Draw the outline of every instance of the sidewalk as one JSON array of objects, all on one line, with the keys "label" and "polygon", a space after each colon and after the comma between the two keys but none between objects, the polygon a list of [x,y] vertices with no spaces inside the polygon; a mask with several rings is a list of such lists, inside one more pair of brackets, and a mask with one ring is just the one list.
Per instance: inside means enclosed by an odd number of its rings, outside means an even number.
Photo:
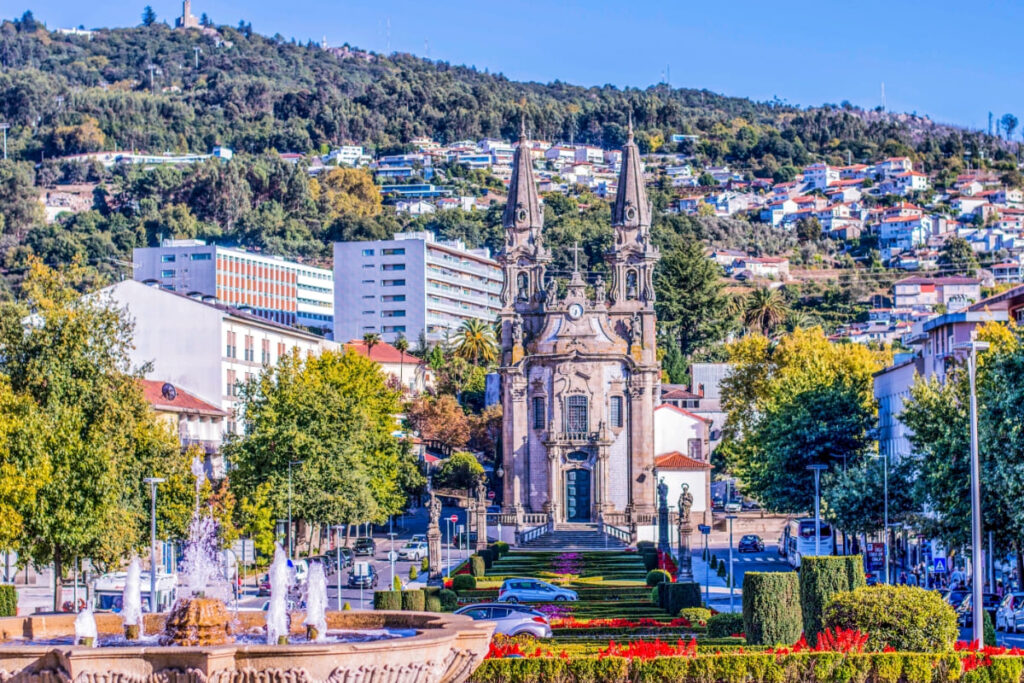
[{"label": "sidewalk", "polygon": [[719,577],[715,571],[709,569],[709,563],[701,558],[701,552],[698,550],[693,552],[692,559],[692,565],[694,580],[701,586],[702,596],[707,595],[706,606],[720,612],[741,611],[742,593],[740,588],[735,588],[733,592],[733,607],[730,611],[730,590],[725,578]]}]

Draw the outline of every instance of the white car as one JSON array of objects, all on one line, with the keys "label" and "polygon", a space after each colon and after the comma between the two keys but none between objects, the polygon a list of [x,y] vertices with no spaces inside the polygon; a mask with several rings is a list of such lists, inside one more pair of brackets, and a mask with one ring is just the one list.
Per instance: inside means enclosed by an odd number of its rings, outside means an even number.
[{"label": "white car", "polygon": [[994,625],[995,629],[1015,633],[1024,625],[1024,592],[1012,592],[1005,595],[997,608],[995,618]]},{"label": "white car", "polygon": [[398,551],[398,556],[400,560],[411,560],[416,561],[420,560],[428,555],[428,546],[426,542],[410,542]]},{"label": "white car", "polygon": [[742,507],[740,502],[736,501],[731,501],[733,502],[726,503],[724,507],[724,512],[731,514],[735,514],[741,512]]}]

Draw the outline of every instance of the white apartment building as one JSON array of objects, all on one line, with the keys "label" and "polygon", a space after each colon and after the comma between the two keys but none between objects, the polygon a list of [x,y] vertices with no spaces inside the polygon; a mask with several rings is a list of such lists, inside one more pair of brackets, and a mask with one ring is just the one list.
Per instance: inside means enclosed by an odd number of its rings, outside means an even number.
[{"label": "white apartment building", "polygon": [[327,332],[331,331],[334,314],[333,271],[250,251],[207,244],[201,240],[164,240],[160,247],[134,249],[134,279],[146,283],[155,283],[166,289],[183,294],[197,294],[214,297],[221,303],[245,309],[258,316],[289,326],[298,325]]},{"label": "white apartment building", "polygon": [[824,163],[816,163],[803,168],[804,182],[812,189],[826,189],[831,183],[840,181],[840,169],[835,167],[831,167]]},{"label": "white apartment building", "polygon": [[323,159],[325,164],[334,164],[348,166],[356,166],[368,163],[372,158],[365,154],[362,146],[345,145],[330,151]]},{"label": "white apartment building", "polygon": [[167,290],[154,283],[148,284],[132,280],[126,280],[101,290],[98,296],[109,296],[114,304],[124,308],[135,325],[130,361],[135,366],[150,365],[145,378],[169,383],[183,388],[200,399],[228,413],[227,432],[238,433],[236,406],[240,384],[258,375],[265,366],[276,364],[279,358],[297,349],[300,354],[318,355],[327,349],[338,350],[338,345],[308,332],[272,322],[238,309],[214,302],[212,297],[190,296]]},{"label": "white apartment building", "polygon": [[393,240],[334,243],[335,309],[334,340],[361,339],[365,333],[379,333],[385,341],[392,342],[401,334],[414,343],[424,332],[428,341],[435,342],[443,339],[447,330],[454,332],[465,319],[480,319],[489,323],[495,320],[501,307],[499,298],[503,281],[502,271],[486,249],[468,249],[459,241],[437,241],[431,232],[397,233]]}]

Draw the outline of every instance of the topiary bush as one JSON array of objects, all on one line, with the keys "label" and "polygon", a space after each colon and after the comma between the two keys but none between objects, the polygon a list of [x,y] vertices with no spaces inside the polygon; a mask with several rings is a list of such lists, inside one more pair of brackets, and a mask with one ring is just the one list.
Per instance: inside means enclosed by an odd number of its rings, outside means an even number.
[{"label": "topiary bush", "polygon": [[491,550],[485,548],[485,549],[478,550],[476,554],[483,559],[484,563],[486,569],[489,569],[492,565],[494,559],[495,559],[493,554]]},{"label": "topiary bush", "polygon": [[458,599],[457,595],[454,591],[446,589],[442,589],[438,595],[441,603],[441,610],[444,612],[454,612],[458,607]]},{"label": "topiary bush", "polygon": [[867,649],[881,650],[887,645],[901,652],[950,652],[959,634],[956,613],[937,592],[916,587],[896,585],[863,586],[853,591],[838,593],[828,600],[822,616],[823,628],[852,628],[869,634]]},{"label": "topiary bush", "polygon": [[718,564],[717,573],[718,577],[725,577],[727,574],[726,563],[723,561]]},{"label": "topiary bush", "polygon": [[421,612],[425,610],[425,600],[426,596],[423,590],[409,590],[401,592],[402,611],[419,611]]},{"label": "topiary bush", "polygon": [[427,594],[425,597],[424,607],[425,611],[437,613],[442,611],[440,596],[436,594],[431,595]]},{"label": "topiary bush", "polygon": [[803,628],[808,644],[816,644],[819,633],[823,630],[822,619],[824,607],[832,597],[839,593],[852,591],[867,584],[863,570],[863,559],[858,555],[851,556],[802,556],[799,572],[800,596]]},{"label": "topiary bush", "polygon": [[421,559],[420,568],[421,571],[429,571],[429,557],[424,557]]},{"label": "topiary bush", "polygon": [[802,616],[800,604],[799,576],[792,572],[745,572],[742,599],[743,630],[749,645],[791,645],[798,640],[802,631]]},{"label": "topiary bush", "polygon": [[454,576],[452,580],[452,589],[457,593],[461,591],[472,590],[476,590],[476,578],[471,574],[460,574]]},{"label": "topiary bush", "polygon": [[659,606],[673,616],[678,615],[682,609],[702,606],[700,585],[692,582],[678,583],[663,583],[657,585]]},{"label": "topiary bush", "polygon": [[987,645],[997,645],[997,634],[990,614],[987,610],[983,610],[983,633],[984,643]]},{"label": "topiary bush", "polygon": [[709,563],[712,570],[717,570],[718,562],[717,558],[713,553],[711,556],[710,554],[710,559]]},{"label": "topiary bush", "polygon": [[486,564],[484,558],[478,554],[470,555],[470,572],[473,577],[483,577],[486,573]]},{"label": "topiary bush", "polygon": [[728,637],[738,633],[743,633],[744,625],[743,615],[739,613],[733,613],[723,612],[710,617],[707,621],[707,636],[710,638]]},{"label": "topiary bush", "polygon": [[711,610],[700,607],[694,607],[690,608],[682,608],[677,616],[685,618],[694,626],[704,626],[712,615]]},{"label": "topiary bush", "polygon": [[14,585],[8,584],[0,585],[0,617],[17,616],[17,604],[18,600],[17,591]]},{"label": "topiary bush", "polygon": [[495,551],[497,560],[509,553],[510,547],[508,543],[501,541],[497,541],[490,547]]},{"label": "topiary bush", "polygon": [[410,581],[413,581],[417,579],[419,574],[417,567],[414,565],[410,566],[408,574]]},{"label": "topiary bush", "polygon": [[402,591],[374,591],[373,604],[375,610],[385,610],[398,611],[402,609],[403,600]]},{"label": "topiary bush", "polygon": [[657,585],[652,588],[650,601],[656,605],[660,605],[659,589]]},{"label": "topiary bush", "polygon": [[662,569],[653,569],[646,575],[646,585],[653,587],[664,582],[671,582],[671,575],[666,571]]},{"label": "topiary bush", "polygon": [[397,575],[392,578],[392,590],[397,591],[402,591],[402,585],[400,577]]}]

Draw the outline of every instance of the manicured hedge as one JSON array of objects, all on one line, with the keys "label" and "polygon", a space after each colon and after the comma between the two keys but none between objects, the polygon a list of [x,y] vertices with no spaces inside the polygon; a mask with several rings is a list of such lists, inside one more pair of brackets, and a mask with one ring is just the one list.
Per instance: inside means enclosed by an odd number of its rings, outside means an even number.
[{"label": "manicured hedge", "polygon": [[1019,683],[1022,671],[1022,660],[1017,657],[993,657],[991,665],[962,675],[960,657],[954,654],[892,653],[855,654],[849,655],[828,652],[793,654],[778,656],[768,653],[750,653],[721,655],[708,654],[695,657],[665,657],[647,660],[611,657],[600,659],[596,657],[486,659],[470,677],[471,683],[619,683],[626,681],[641,683],[779,683],[848,683],[852,681],[869,681],[873,683]]},{"label": "manicured hedge", "polygon": [[677,616],[682,609],[703,606],[701,595],[700,585],[692,582],[684,583],[662,583],[657,585],[659,606],[673,616]]},{"label": "manicured hedge", "polygon": [[497,560],[509,553],[510,547],[508,543],[501,541],[497,541],[490,546],[495,551]]},{"label": "manicured hedge", "polygon": [[10,584],[0,585],[0,617],[17,616],[17,606],[18,598],[15,586]]},{"label": "manicured hedge", "polygon": [[473,577],[483,577],[486,573],[486,561],[480,554],[475,554],[470,557],[470,572]]},{"label": "manicured hedge", "polygon": [[463,591],[476,589],[476,578],[470,574],[462,574],[456,575],[452,578],[452,588],[455,592],[460,593]]},{"label": "manicured hedge", "polygon": [[374,610],[390,610],[395,611],[402,610],[403,600],[403,591],[375,591],[373,601]]},{"label": "manicured hedge", "polygon": [[695,607],[693,608],[684,608],[680,610],[678,616],[688,619],[694,626],[703,625],[711,618],[712,614],[710,609],[699,607]]},{"label": "manicured hedge", "polygon": [[809,643],[816,644],[819,633],[823,630],[822,619],[825,606],[832,597],[839,593],[851,591],[866,585],[866,581],[863,570],[863,560],[859,554],[849,556],[802,556],[799,573],[800,591],[800,600],[804,633]]},{"label": "manicured hedge", "polygon": [[857,629],[869,635],[867,648],[881,651],[886,645],[901,651],[922,652],[950,652],[959,634],[955,611],[937,592],[911,586],[879,585],[861,588],[833,596],[826,605],[823,616],[823,625],[827,628],[839,627]]},{"label": "manicured hedge", "polygon": [[438,613],[443,611],[441,601],[439,595],[426,595],[424,603],[424,611]]},{"label": "manicured hedge", "polygon": [[794,572],[745,572],[742,601],[743,629],[748,643],[755,645],[788,645],[797,641],[802,631],[802,617],[800,603],[799,578]]},{"label": "manicured hedge", "polygon": [[401,598],[402,610],[407,611],[425,611],[425,593],[421,590],[409,590],[401,592]]},{"label": "manicured hedge", "polygon": [[444,612],[452,612],[458,609],[458,595],[452,590],[445,589],[440,591],[439,596],[441,603],[441,610]]},{"label": "manicured hedge", "polygon": [[479,550],[476,554],[483,558],[486,568],[490,569],[494,560],[497,558],[493,551],[487,548]]},{"label": "manicured hedge", "polygon": [[736,634],[743,633],[744,623],[743,615],[739,613],[722,612],[711,617],[707,622],[707,636],[713,638],[719,638],[732,636]]},{"label": "manicured hedge", "polygon": [[653,569],[646,575],[646,585],[653,587],[664,582],[671,582],[671,575],[666,571],[662,569]]}]

